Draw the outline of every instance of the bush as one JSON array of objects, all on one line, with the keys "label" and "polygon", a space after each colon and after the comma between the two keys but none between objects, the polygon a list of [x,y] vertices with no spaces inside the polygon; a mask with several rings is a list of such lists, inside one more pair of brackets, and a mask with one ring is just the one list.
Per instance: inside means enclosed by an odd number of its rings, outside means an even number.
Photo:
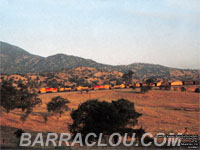
[{"label": "bush", "polygon": [[181,87],[181,91],[183,92],[187,90],[186,89],[185,87]]},{"label": "bush", "polygon": [[171,88],[171,86],[166,86],[164,87],[166,91],[167,89],[169,91]]}]

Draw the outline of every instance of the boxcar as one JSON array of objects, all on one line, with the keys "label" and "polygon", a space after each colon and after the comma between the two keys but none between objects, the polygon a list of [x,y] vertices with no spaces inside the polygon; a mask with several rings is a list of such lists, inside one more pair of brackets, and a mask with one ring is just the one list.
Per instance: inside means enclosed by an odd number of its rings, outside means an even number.
[{"label": "boxcar", "polygon": [[200,85],[200,81],[194,81],[193,84],[196,85]]},{"label": "boxcar", "polygon": [[195,83],[192,81],[183,81],[183,85],[193,85]]},{"label": "boxcar", "polygon": [[183,85],[183,82],[181,81],[175,81],[170,84],[173,86],[179,86]]},{"label": "boxcar", "polygon": [[89,87],[85,86],[79,86],[77,87],[76,88],[77,91],[89,90]]},{"label": "boxcar", "polygon": [[110,86],[108,85],[96,85],[92,88],[95,90],[99,90],[110,89]]}]

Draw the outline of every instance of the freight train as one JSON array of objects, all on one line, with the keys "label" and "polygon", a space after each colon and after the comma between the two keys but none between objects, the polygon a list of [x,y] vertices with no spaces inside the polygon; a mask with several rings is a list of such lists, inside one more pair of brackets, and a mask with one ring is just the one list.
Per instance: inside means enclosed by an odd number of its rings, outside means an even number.
[{"label": "freight train", "polygon": [[177,86],[194,85],[200,85],[200,81],[175,81],[173,82],[166,82],[148,83],[142,83],[130,84],[126,85],[124,84],[116,85],[110,86],[112,85],[95,85],[91,87],[86,86],[68,87],[62,88],[64,87],[56,88],[40,88],[39,93],[50,93],[63,92],[78,91],[82,91],[99,90],[103,90],[116,89],[133,88],[150,87],[160,87]]}]

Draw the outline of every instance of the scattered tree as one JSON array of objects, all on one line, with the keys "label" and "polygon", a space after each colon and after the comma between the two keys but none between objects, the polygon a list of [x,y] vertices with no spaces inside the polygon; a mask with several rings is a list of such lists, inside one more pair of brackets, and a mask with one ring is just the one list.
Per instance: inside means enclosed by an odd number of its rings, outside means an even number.
[{"label": "scattered tree", "polygon": [[130,70],[129,69],[128,73],[124,73],[122,77],[126,84],[127,85],[132,83],[132,80],[134,72]]},{"label": "scattered tree", "polygon": [[43,115],[42,113],[43,120],[44,118],[44,123],[46,124],[48,120],[48,116],[50,116],[46,113],[44,113]]},{"label": "scattered tree", "polygon": [[66,99],[59,96],[52,98],[52,100],[47,104],[47,108],[48,112],[52,112],[54,114],[59,114],[59,117],[56,119],[59,119],[64,112],[70,110],[70,109],[67,105],[69,102],[70,104],[70,101]]},{"label": "scattered tree", "polygon": [[23,112],[26,110],[26,114],[30,114],[35,106],[42,103],[41,99],[40,99],[36,96],[39,96],[35,93],[31,93],[28,91],[28,87],[25,85],[22,84],[18,86],[20,87],[17,97],[18,101],[17,102],[17,108],[21,108]]},{"label": "scattered tree", "polygon": [[146,84],[150,87],[151,87],[151,84],[154,83],[154,79],[152,78],[150,78],[146,80]]},{"label": "scattered tree", "polygon": [[181,87],[181,91],[183,92],[187,90],[186,89],[185,87]]}]

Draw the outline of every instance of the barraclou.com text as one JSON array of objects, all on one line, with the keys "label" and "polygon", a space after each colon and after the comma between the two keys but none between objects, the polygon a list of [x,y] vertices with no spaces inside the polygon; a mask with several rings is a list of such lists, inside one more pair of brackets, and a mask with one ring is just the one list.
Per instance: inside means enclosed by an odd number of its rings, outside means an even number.
[{"label": "barraclou.com text", "polygon": [[[33,139],[33,138],[30,133],[22,133],[19,146],[43,146],[47,146],[51,145],[56,146],[73,146],[77,145],[81,146],[85,145],[90,147],[95,145],[98,146],[102,147],[109,146],[118,146],[121,144],[128,147],[131,146],[138,146],[138,144],[135,139],[135,133],[133,133],[131,139],[133,140],[128,140],[128,133],[125,133],[122,137],[122,135],[118,133],[114,133],[110,135],[108,139],[108,143],[103,142],[103,137],[104,137],[102,132],[98,136],[94,133],[90,133],[85,136],[84,140],[83,141],[81,133],[77,133],[72,140],[72,136],[68,133],[63,133],[59,134],[55,133],[49,133],[45,136],[41,133],[37,133],[37,134],[34,139],[35,140],[30,140]],[[168,146],[180,146],[181,140],[178,136],[174,136],[174,134],[168,134],[173,136],[167,136],[163,133],[158,133],[155,137],[150,133],[144,133],[142,137],[139,142],[142,146],[150,146],[153,144],[160,147],[165,145]],[[152,138],[152,140],[147,142],[145,140],[146,136]],[[89,141],[89,138],[95,138],[98,140],[94,141]],[[162,137],[162,141],[158,140],[158,137]],[[114,141],[115,136],[118,140],[114,142]],[[44,141],[44,137],[46,137],[45,139]],[[182,134],[177,134],[180,135]]]}]

